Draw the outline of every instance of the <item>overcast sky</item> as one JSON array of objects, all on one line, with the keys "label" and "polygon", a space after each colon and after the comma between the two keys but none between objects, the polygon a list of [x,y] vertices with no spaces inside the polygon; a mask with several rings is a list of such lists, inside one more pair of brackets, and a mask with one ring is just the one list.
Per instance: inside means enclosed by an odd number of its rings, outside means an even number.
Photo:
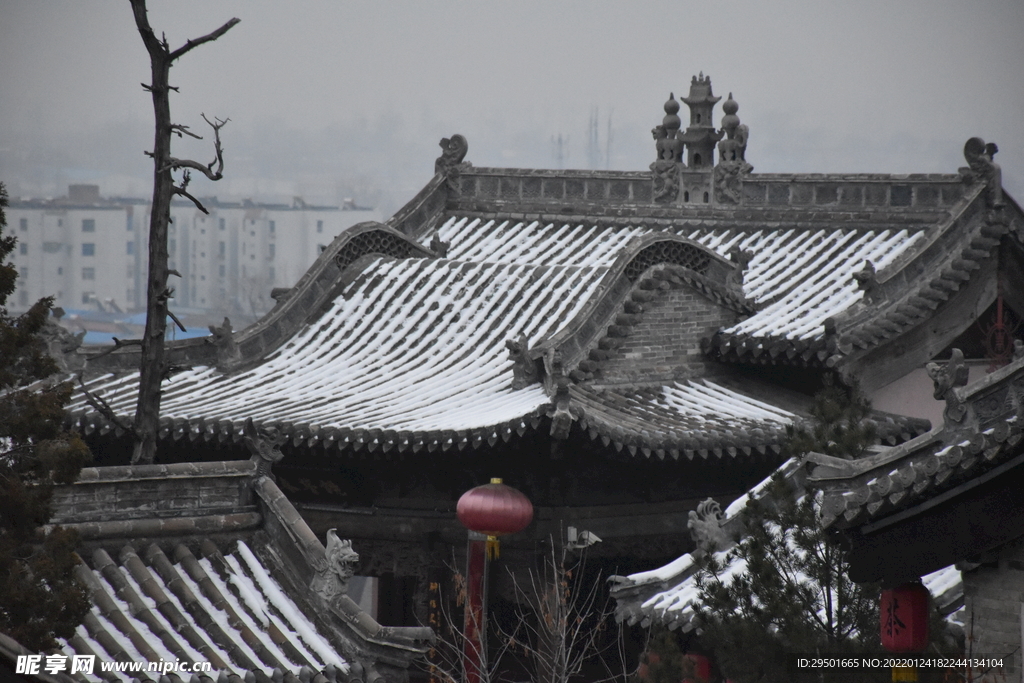
[{"label": "overcast sky", "polygon": [[[461,131],[469,140],[469,160],[478,166],[557,166],[552,138],[563,135],[566,167],[587,167],[587,123],[596,111],[602,163],[621,170],[645,170],[655,155],[649,129],[660,122],[668,92],[686,93],[692,74],[710,74],[716,95],[734,94],[751,135],[747,156],[758,172],[956,172],[966,138],[976,135],[999,144],[1005,185],[1016,198],[1024,200],[1024,3],[1020,0],[911,0],[696,2],[570,2],[519,0],[512,2],[197,2],[150,0],[150,22],[175,48],[237,16],[242,22],[218,41],[193,50],[172,71],[174,119],[199,129],[201,112],[232,119],[224,134],[227,180],[200,193],[306,194],[332,201],[339,192],[362,192],[384,205],[404,202],[431,177],[439,138]],[[140,153],[151,145],[152,102],[138,84],[148,81],[148,59],[126,0],[62,1],[0,0],[0,177],[15,194],[64,193],[66,182],[100,182],[104,193],[148,194],[147,161]],[[209,149],[196,142],[175,149],[207,160]]]}]

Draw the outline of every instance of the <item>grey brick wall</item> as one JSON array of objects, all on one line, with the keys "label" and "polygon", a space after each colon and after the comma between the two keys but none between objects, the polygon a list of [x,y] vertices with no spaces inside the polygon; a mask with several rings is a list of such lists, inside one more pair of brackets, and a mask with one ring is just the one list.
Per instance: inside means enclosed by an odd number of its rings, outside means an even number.
[{"label": "grey brick wall", "polygon": [[645,303],[641,321],[631,326],[628,334],[620,347],[611,351],[608,359],[601,363],[600,383],[641,383],[671,379],[682,379],[714,373],[716,368],[707,361],[700,348],[701,339],[712,335],[716,330],[736,322],[737,314],[716,304],[691,288],[663,291],[652,301]]},{"label": "grey brick wall", "polygon": [[1004,668],[1005,680],[1015,683],[1022,681],[1022,661],[1021,656],[1022,638],[1021,605],[1024,600],[1024,538],[1002,548],[998,562],[987,563],[975,569],[963,573],[965,595],[966,631],[971,636],[971,616],[973,612],[973,657],[988,656],[1004,657]]}]

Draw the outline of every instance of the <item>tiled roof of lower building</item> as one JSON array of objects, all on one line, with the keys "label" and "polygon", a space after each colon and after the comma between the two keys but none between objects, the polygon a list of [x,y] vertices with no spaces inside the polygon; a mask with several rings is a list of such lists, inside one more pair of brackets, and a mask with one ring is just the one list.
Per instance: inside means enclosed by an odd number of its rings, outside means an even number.
[{"label": "tiled roof of lower building", "polygon": [[[695,578],[698,567],[698,559],[688,552],[665,566],[624,577],[614,577],[611,593],[616,602],[615,616],[618,621],[647,626],[656,623],[688,632],[697,626],[695,608],[701,596]],[[923,577],[922,581],[932,594],[943,614],[952,613],[963,604],[963,586],[958,568],[950,566]],[[727,507],[719,523],[728,536],[740,531],[741,515],[749,499],[761,497],[772,477],[765,479]],[[731,548],[716,551],[716,558],[723,566],[719,578],[727,584],[747,570],[744,560],[729,556]],[[801,481],[798,459],[790,459],[777,470],[792,481]],[[800,484],[795,491],[802,491]]]}]

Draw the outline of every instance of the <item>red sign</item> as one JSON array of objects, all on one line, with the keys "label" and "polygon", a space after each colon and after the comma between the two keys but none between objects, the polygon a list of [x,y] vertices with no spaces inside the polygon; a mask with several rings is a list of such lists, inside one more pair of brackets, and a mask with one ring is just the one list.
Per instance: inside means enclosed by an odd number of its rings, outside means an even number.
[{"label": "red sign", "polygon": [[923,650],[928,642],[929,600],[930,596],[926,588],[921,583],[908,583],[894,589],[886,589],[882,591],[880,601],[880,632],[882,645],[890,652],[915,652]]}]

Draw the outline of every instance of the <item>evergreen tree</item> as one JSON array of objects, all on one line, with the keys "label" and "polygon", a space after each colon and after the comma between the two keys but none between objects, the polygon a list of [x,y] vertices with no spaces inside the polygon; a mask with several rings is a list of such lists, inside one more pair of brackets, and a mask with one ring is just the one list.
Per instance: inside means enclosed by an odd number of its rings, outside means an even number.
[{"label": "evergreen tree", "polygon": [[5,235],[7,196],[4,186],[0,183],[0,629],[33,650],[54,648],[56,637],[70,637],[90,606],[84,589],[73,576],[75,533],[55,527],[43,537],[39,529],[51,518],[50,504],[54,485],[73,482],[90,454],[81,438],[63,429],[64,410],[72,391],[70,383],[45,382],[58,370],[41,333],[48,323],[53,298],[42,299],[20,316],[10,316],[5,302],[15,289],[17,272],[12,264],[3,262],[16,246],[16,237]]},{"label": "evergreen tree", "polygon": [[[795,681],[805,674],[816,681],[821,672],[793,671],[791,658],[794,653],[851,654],[878,649],[878,586],[853,584],[848,577],[848,564],[838,544],[818,525],[813,492],[803,493],[780,475],[775,476],[762,497],[750,500],[743,511],[745,532],[736,545],[724,555],[706,554],[696,578],[700,593],[697,614],[702,623],[702,644],[713,649],[723,675],[735,681]],[[784,455],[799,456],[811,450],[853,459],[875,440],[873,426],[865,421],[871,406],[860,394],[829,382],[814,399],[811,424],[789,430]],[[886,680],[886,672],[857,670],[846,672],[831,670],[824,680],[840,681],[847,672],[856,681]],[[726,568],[732,566],[736,572],[727,579]]]}]

